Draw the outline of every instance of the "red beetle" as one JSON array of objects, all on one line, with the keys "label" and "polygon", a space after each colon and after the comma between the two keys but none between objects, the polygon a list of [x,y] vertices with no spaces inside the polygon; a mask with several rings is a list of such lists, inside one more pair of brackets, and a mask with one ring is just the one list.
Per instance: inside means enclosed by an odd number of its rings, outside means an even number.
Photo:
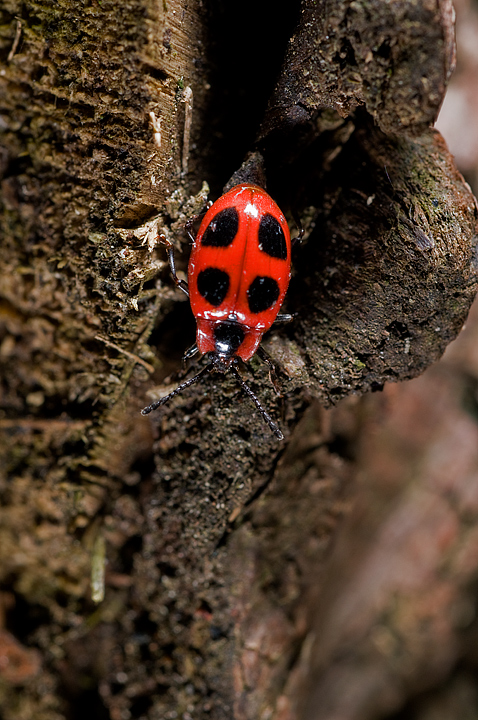
[{"label": "red beetle", "polygon": [[274,321],[287,322],[292,316],[278,314],[290,282],[291,252],[290,232],[285,217],[275,202],[261,187],[250,184],[242,184],[234,187],[218,199],[205,214],[195,238],[190,258],[187,283],[177,277],[172,245],[168,245],[168,254],[173,277],[177,285],[189,296],[192,310],[197,322],[196,344],[185,353],[185,359],[197,353],[209,354],[211,362],[196,375],[183,383],[171,393],[141,410],[146,415],[212,371],[224,372],[231,371],[277,437],[283,439],[282,432],[263,407],[257,397],[241,377],[237,369],[238,359],[248,361],[257,352],[273,371],[273,363],[259,344],[265,331],[269,329]]}]

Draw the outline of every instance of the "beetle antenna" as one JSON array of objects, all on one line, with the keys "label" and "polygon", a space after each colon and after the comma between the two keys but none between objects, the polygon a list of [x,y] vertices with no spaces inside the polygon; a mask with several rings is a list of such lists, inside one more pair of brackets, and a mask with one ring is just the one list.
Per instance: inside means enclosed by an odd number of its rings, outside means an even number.
[{"label": "beetle antenna", "polygon": [[177,388],[167,395],[154,402],[141,410],[141,415],[146,415],[150,413],[167,402],[173,397],[180,393],[185,389],[200,380],[206,373],[211,372],[214,368],[213,364],[211,363],[194,376],[181,384]]},{"label": "beetle antenna", "polygon": [[232,366],[230,369],[245,392],[251,399],[262,416],[264,420],[269,426],[272,431],[280,441],[284,438],[283,434],[277,424],[273,421],[271,417],[263,407],[257,397],[252,390],[241,377],[236,367]]}]

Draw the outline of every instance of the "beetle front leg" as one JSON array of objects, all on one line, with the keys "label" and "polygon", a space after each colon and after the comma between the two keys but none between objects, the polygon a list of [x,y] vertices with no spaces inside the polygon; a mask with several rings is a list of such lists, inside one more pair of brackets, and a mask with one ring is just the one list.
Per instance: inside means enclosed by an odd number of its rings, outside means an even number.
[{"label": "beetle front leg", "polygon": [[166,246],[166,250],[170,267],[171,274],[176,285],[179,288],[189,297],[189,292],[188,283],[177,276],[175,260],[174,253],[174,247],[170,241],[163,235],[161,233],[160,238],[162,243]]},{"label": "beetle front leg", "polygon": [[193,230],[194,223],[195,223],[198,218],[202,216],[199,215],[195,215],[187,220],[185,224],[185,228],[188,235],[191,241],[194,242],[195,240],[195,236]]},{"label": "beetle front leg", "polygon": [[167,246],[167,251],[171,272],[174,281],[178,288],[180,288],[189,298],[189,292],[188,283],[177,276],[175,262],[174,253],[174,249],[172,245]]},{"label": "beetle front leg", "polygon": [[185,228],[188,235],[190,239],[194,244],[196,237],[194,233],[194,226],[196,222],[204,217],[208,209],[212,206],[212,202],[208,202],[206,209],[204,212],[197,214],[188,219],[185,223]]}]

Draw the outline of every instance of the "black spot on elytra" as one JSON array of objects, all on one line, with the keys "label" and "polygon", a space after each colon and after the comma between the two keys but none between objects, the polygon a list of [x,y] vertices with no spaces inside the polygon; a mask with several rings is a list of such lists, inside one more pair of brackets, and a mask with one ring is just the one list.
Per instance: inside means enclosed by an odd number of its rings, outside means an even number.
[{"label": "black spot on elytra", "polygon": [[217,268],[210,267],[200,272],[198,276],[197,283],[198,292],[213,306],[218,307],[224,300],[228,291],[230,282],[228,273]]},{"label": "black spot on elytra", "polygon": [[279,297],[280,291],[278,284],[274,278],[257,276],[251,284],[247,291],[247,295],[249,307],[252,313],[258,313],[266,310],[273,306]]},{"label": "black spot on elytra", "polygon": [[220,247],[226,247],[232,244],[237,234],[239,225],[239,217],[237,209],[234,206],[223,210],[216,214],[207,227],[203,235],[201,242],[203,246]]},{"label": "black spot on elytra", "polygon": [[232,322],[221,322],[214,329],[214,336],[216,348],[216,351],[222,354],[233,355],[242,343],[246,334],[240,324]]},{"label": "black spot on elytra", "polygon": [[283,260],[287,259],[287,246],[285,236],[281,226],[275,217],[270,214],[266,214],[261,218],[258,235],[259,248],[269,256]]}]

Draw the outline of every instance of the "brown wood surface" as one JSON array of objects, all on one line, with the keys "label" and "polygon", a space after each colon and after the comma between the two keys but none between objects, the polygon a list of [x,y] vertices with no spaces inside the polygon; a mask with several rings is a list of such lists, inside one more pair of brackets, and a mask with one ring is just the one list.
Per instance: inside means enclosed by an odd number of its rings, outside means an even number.
[{"label": "brown wood surface", "polygon": [[[388,383],[417,377],[438,359],[462,327],[476,290],[477,204],[439,134],[432,129],[454,61],[452,8],[446,1],[297,2],[279,14],[267,5],[178,0],[80,3],[7,0],[0,25],[0,160],[1,182],[0,323],[1,398],[0,417],[0,712],[3,720],[168,720],[369,720],[386,717],[448,677],[460,660],[474,667],[476,652],[462,639],[465,627],[474,638],[472,585],[476,577],[476,354],[471,340],[445,362],[406,385]],[[210,376],[146,419],[138,413],[151,399],[179,381],[182,351],[194,341],[194,325],[186,299],[172,282],[155,227],[175,243],[180,273],[187,267],[188,241],[183,222],[203,208],[209,182],[214,199],[251,151],[264,158],[268,188],[291,218],[299,214],[306,236],[294,255],[294,274],[286,306],[295,322],[269,335],[264,344],[277,363],[283,396],[276,397],[260,361],[251,361],[250,384],[284,430],[286,440],[279,444],[230,377]],[[105,552],[105,597],[98,605],[92,601],[91,568],[100,576]],[[461,676],[456,682],[472,697],[477,688]]]}]

